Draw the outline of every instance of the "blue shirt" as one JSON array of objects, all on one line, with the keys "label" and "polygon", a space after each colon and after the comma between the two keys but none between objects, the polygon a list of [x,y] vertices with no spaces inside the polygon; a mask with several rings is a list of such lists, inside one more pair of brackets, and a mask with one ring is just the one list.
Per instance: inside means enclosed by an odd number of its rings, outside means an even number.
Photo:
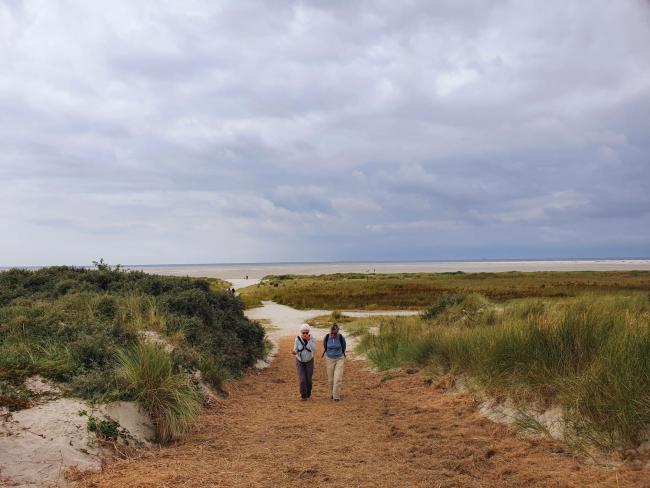
[{"label": "blue shirt", "polygon": [[332,338],[331,334],[327,334],[324,339],[324,345],[326,345],[326,353],[328,358],[334,359],[343,357],[345,352],[346,347],[346,343],[344,338],[339,332],[336,337]]}]

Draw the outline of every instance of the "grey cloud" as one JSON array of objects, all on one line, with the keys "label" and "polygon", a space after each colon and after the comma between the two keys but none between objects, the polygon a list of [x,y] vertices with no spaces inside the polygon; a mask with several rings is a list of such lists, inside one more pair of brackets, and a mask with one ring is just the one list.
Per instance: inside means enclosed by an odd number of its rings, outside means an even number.
[{"label": "grey cloud", "polygon": [[100,249],[114,252],[121,262],[395,258],[545,257],[585,253],[646,254],[650,248],[649,155],[650,95],[650,6],[640,2],[549,2],[467,1],[351,2],[245,1],[216,3],[199,0],[154,4],[127,2],[25,2],[0,2],[0,174],[5,188],[0,196],[0,233],[11,236],[0,242],[0,265],[63,262],[84,263]]}]

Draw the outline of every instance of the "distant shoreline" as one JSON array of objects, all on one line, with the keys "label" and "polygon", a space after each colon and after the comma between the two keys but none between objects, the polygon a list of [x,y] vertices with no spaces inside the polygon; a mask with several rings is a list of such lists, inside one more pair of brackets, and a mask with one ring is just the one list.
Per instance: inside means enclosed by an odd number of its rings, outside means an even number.
[{"label": "distant shoreline", "polygon": [[241,279],[247,276],[250,279],[260,279],[265,276],[286,274],[311,275],[342,273],[422,273],[451,272],[460,271],[470,273],[474,272],[543,271],[630,271],[635,270],[650,271],[650,259],[618,259],[614,260],[538,260],[468,261],[383,262],[298,263],[255,263],[233,264],[169,265],[127,266],[128,269],[141,270],[157,274],[167,274],[185,276],[201,276],[225,279]]},{"label": "distant shoreline", "polygon": [[[308,275],[343,273],[422,273],[451,272],[460,271],[469,273],[476,272],[497,272],[520,271],[524,272],[547,271],[631,271],[635,270],[650,271],[650,259],[629,258],[601,259],[575,258],[577,259],[480,260],[414,261],[367,261],[315,262],[243,263],[129,265],[124,265],[125,269],[140,270],[156,274],[164,274],[182,276],[200,276],[227,279],[241,279],[247,276],[251,279],[259,279],[267,275],[289,274]],[[43,266],[20,267],[27,269],[38,269]],[[10,269],[9,267],[0,267],[0,271]]]}]

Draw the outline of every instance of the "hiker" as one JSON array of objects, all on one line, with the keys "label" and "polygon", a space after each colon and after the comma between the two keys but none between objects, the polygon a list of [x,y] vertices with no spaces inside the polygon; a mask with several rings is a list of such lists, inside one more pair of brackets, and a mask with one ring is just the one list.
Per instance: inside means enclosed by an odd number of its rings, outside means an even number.
[{"label": "hiker", "polygon": [[324,349],[323,356],[327,354],[326,365],[330,395],[331,399],[339,402],[342,381],[343,377],[346,343],[345,339],[339,331],[339,326],[334,322],[330,329],[330,333],[325,336],[323,340]]},{"label": "hiker", "polygon": [[292,354],[296,356],[296,368],[298,376],[301,399],[304,401],[310,398],[312,389],[312,379],[314,367],[314,354],[316,350],[316,342],[310,333],[310,326],[307,324],[303,324],[300,329],[300,334],[295,339]]}]

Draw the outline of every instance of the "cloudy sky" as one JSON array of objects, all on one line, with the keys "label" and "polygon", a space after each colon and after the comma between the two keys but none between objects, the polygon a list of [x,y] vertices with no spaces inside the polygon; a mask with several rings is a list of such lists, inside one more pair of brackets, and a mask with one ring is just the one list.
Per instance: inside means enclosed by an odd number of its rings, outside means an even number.
[{"label": "cloudy sky", "polygon": [[650,3],[646,0],[585,0],[293,1],[0,0],[0,265],[86,264],[101,256],[111,263],[137,264],[327,260],[366,260],[650,256]]}]

